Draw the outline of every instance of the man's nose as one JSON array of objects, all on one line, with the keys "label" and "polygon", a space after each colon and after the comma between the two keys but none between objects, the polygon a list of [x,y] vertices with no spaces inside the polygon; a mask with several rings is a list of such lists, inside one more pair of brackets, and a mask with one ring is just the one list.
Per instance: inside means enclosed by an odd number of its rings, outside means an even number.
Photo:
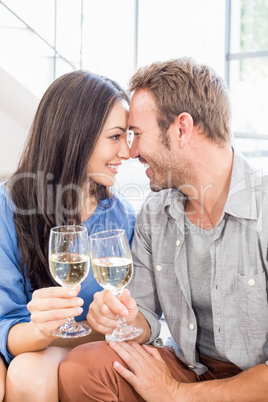
[{"label": "man's nose", "polygon": [[130,154],[131,158],[137,158],[139,156],[138,147],[138,141],[137,137],[134,136],[133,141],[131,146],[131,150]]}]

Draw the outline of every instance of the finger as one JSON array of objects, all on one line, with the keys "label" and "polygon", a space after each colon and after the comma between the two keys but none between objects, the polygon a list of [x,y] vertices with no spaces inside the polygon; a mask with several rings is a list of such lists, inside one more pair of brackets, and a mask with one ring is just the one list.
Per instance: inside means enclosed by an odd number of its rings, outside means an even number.
[{"label": "finger", "polygon": [[[112,311],[111,308],[104,303],[101,303],[98,307],[98,315],[101,316],[99,317],[104,319],[107,318],[111,320],[115,320],[118,321],[118,314]],[[97,312],[96,310],[95,312]]]},{"label": "finger", "polygon": [[116,360],[113,364],[114,369],[127,381],[137,390],[138,390],[139,384],[138,380],[134,373],[127,369],[121,364],[117,361]]},{"label": "finger", "polygon": [[36,310],[40,311],[44,311],[58,309],[74,307],[78,307],[83,306],[84,302],[82,298],[76,297],[70,299],[62,298],[56,297],[58,298],[37,298],[37,297],[33,299],[27,304],[28,311],[32,312]]},{"label": "finger", "polygon": [[142,367],[143,356],[139,353],[139,349],[144,353],[145,353],[141,347],[137,344],[139,348],[134,347],[135,346],[131,343],[121,342],[113,342],[113,341],[109,343],[110,347],[117,353],[130,369],[135,372],[138,369]]},{"label": "finger", "polygon": [[57,286],[53,287],[43,288],[37,290],[33,292],[33,294],[32,298],[57,298],[57,297],[61,298],[65,298],[76,297],[79,292],[81,288],[81,287],[80,283],[76,288],[72,289]]},{"label": "finger", "polygon": [[88,311],[89,316],[91,316],[95,317],[97,321],[105,320],[105,318],[107,318],[113,320],[118,320],[118,314],[114,313],[111,309],[112,308],[108,307],[104,299],[102,292],[98,292],[94,294],[94,299],[92,303],[90,304],[89,309],[89,313]]},{"label": "finger", "polygon": [[66,318],[65,320],[61,320],[44,323],[39,324],[37,328],[38,328],[39,332],[41,332],[43,335],[51,337],[53,331],[57,329],[61,326],[65,324],[66,322]]},{"label": "finger", "polygon": [[90,326],[96,330],[96,331],[105,335],[110,333],[116,328],[118,324],[118,320],[116,321],[113,320],[111,324],[111,321],[103,322],[102,323],[98,320],[91,316],[92,317],[87,316],[87,320]]},{"label": "finger", "polygon": [[74,307],[76,308],[59,309],[47,311],[39,312],[40,311],[35,311],[31,313],[31,319],[34,323],[38,324],[40,323],[44,323],[61,320],[65,320],[70,317],[74,317],[80,315],[83,311],[84,310],[80,307]]},{"label": "finger", "polygon": [[161,356],[159,352],[156,347],[151,346],[147,345],[145,345],[145,344],[141,346],[145,351],[157,360],[160,361],[164,362],[164,361]]},{"label": "finger", "polygon": [[109,333],[114,330],[117,326],[119,321],[119,317],[110,311],[110,310],[106,305],[106,308],[104,307],[95,309],[93,303],[89,306],[89,310],[87,316],[87,320],[91,326],[99,332],[105,334]]},{"label": "finger", "polygon": [[[109,308],[113,313],[122,317],[124,317],[128,316],[129,313],[128,310],[123,303],[121,303],[120,299],[116,297],[109,291],[105,290],[103,294],[103,302],[106,306],[110,307]],[[99,295],[95,296],[98,297],[98,296]]]}]

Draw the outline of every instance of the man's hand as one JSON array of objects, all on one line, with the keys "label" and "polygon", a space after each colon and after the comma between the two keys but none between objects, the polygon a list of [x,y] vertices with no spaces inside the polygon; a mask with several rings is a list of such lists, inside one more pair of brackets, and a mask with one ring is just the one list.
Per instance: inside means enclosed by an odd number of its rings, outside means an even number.
[{"label": "man's hand", "polygon": [[121,317],[125,317],[128,323],[128,324],[132,324],[136,318],[138,314],[138,309],[136,303],[134,299],[130,297],[130,293],[127,289],[123,290],[122,294],[119,299],[113,295],[110,291],[104,289],[103,291],[95,293],[93,301],[89,307],[89,310],[87,316],[87,320],[90,326],[100,333],[105,334],[111,333],[118,325],[119,316]]},{"label": "man's hand", "polygon": [[141,346],[135,342],[126,343],[124,342],[110,342],[110,347],[118,354],[128,367],[129,369],[127,369],[117,361],[114,362],[114,368],[124,379],[130,383],[137,392],[141,395],[143,399],[149,402],[161,402],[165,400],[175,400],[178,396],[178,392],[180,384],[172,376],[167,366],[161,357],[157,349],[153,347],[145,345]]}]

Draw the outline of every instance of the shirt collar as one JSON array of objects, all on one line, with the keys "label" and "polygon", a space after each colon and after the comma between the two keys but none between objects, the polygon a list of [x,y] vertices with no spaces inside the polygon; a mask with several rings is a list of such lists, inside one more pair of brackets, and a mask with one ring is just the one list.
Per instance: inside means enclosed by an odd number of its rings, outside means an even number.
[{"label": "shirt collar", "polygon": [[262,184],[262,170],[253,167],[237,149],[233,149],[234,154],[232,171],[229,192],[224,209],[224,212],[235,217],[247,219],[257,220],[258,216],[258,200],[259,190]]}]

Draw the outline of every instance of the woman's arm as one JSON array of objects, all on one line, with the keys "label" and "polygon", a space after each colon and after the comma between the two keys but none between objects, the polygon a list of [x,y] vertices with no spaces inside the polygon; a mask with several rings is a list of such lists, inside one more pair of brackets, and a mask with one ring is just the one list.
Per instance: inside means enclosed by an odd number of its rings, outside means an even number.
[{"label": "woman's arm", "polygon": [[0,402],[2,402],[4,400],[5,390],[6,374],[7,370],[4,362],[1,356],[0,358]]}]

